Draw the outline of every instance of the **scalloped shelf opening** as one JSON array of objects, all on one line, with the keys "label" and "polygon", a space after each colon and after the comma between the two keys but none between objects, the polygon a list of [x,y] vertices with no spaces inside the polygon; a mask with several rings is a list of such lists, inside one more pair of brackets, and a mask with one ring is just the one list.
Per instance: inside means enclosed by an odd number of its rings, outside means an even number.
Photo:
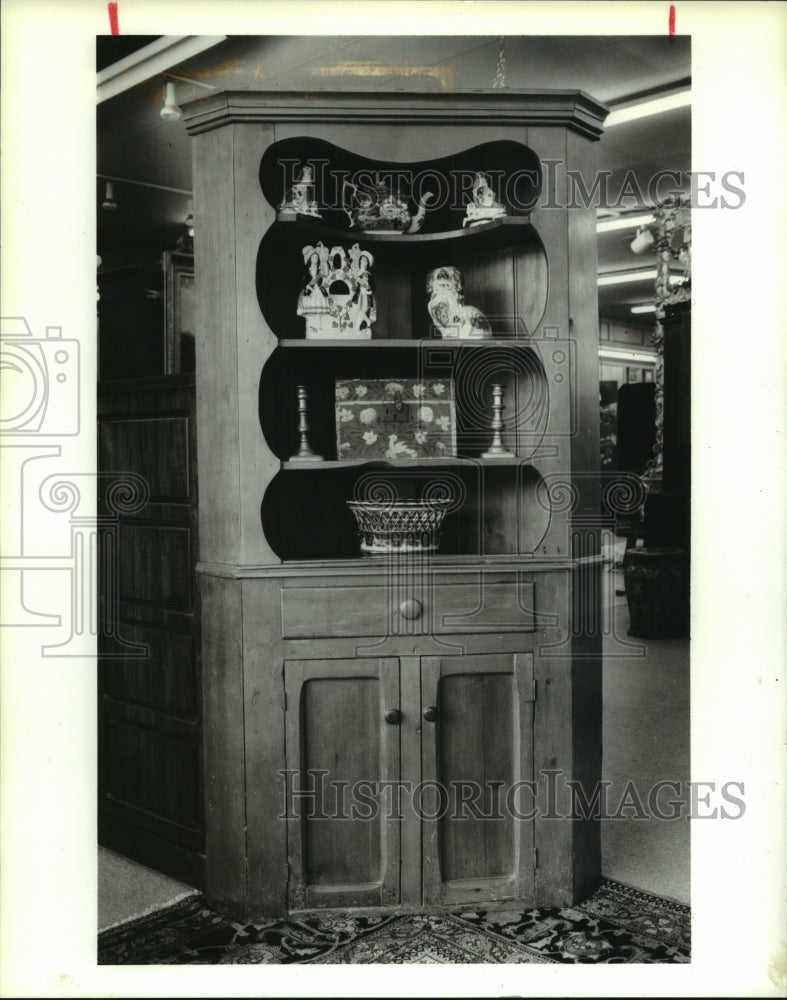
[{"label": "scalloped shelf opening", "polygon": [[367,492],[378,488],[401,500],[418,500],[440,488],[456,499],[456,508],[445,515],[439,550],[439,555],[476,556],[521,555],[535,552],[550,526],[550,513],[539,498],[544,492],[537,489],[541,476],[533,466],[451,466],[447,462],[445,467],[413,469],[374,465],[333,470],[330,476],[321,475],[318,468],[301,471],[281,471],[270,484],[261,504],[262,528],[271,547],[284,562],[362,557],[356,522],[346,502],[376,494]]},{"label": "scalloped shelf opening", "polygon": [[503,205],[509,216],[529,215],[538,202],[543,184],[543,174],[538,156],[527,145],[511,140],[494,140],[444,157],[423,161],[395,162],[370,159],[321,139],[302,136],[284,139],[271,145],[262,156],[259,173],[260,186],[267,201],[275,210],[292,199],[292,191],[306,167],[311,171],[312,187],[308,194],[326,226],[346,230],[351,222],[346,210],[352,208],[354,195],[373,197],[373,184],[378,179],[384,180],[389,190],[405,201],[413,215],[422,198],[426,203],[426,212],[420,232],[439,233],[462,228],[477,172],[484,172],[496,202]]},{"label": "scalloped shelf opening", "polygon": [[[409,246],[402,241],[371,245],[371,241],[351,235],[327,238],[322,244],[330,251],[340,246],[347,251],[357,242],[361,250],[369,250],[374,260],[370,271],[377,314],[372,326],[372,340],[417,340],[435,337],[435,329],[429,314],[426,281],[430,270],[445,266],[457,267],[463,276],[465,305],[477,307],[488,320],[494,337],[520,339],[534,333],[541,323],[547,306],[549,278],[546,254],[540,239],[530,226],[498,226],[502,232],[529,233],[528,241],[499,246],[487,245],[480,237],[432,242]],[[312,227],[275,223],[261,240],[257,261],[256,288],[261,311],[268,325],[280,340],[305,339],[305,319],[297,314],[299,297],[308,277],[304,257],[304,249],[318,244]]]},{"label": "scalloped shelf opening", "polygon": [[544,367],[536,350],[524,343],[501,346],[489,345],[483,350],[458,346],[448,350],[437,343],[418,350],[405,346],[384,351],[300,350],[276,349],[266,363],[259,384],[259,421],[270,450],[282,461],[288,461],[299,448],[297,386],[306,385],[310,447],[327,461],[337,461],[335,380],[340,379],[453,379],[457,421],[457,458],[478,459],[492,444],[492,384],[504,385],[502,444],[520,460],[535,454],[546,432],[549,415],[549,390]]}]

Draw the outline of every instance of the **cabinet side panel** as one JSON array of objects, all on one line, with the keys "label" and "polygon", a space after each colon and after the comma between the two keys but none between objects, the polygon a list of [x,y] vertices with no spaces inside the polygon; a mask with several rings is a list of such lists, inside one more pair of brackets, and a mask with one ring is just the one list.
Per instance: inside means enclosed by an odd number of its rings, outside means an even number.
[{"label": "cabinet side panel", "polygon": [[[584,605],[578,622],[576,616],[572,645],[572,707],[573,735],[572,776],[582,790],[584,802],[592,803],[602,777],[602,643],[600,624],[601,568],[597,563],[579,567],[574,574],[574,611],[576,615],[578,602]],[[574,899],[584,899],[598,887],[601,876],[601,820],[592,810],[584,809],[573,822],[574,836]]]},{"label": "cabinet side panel", "polygon": [[202,607],[204,748],[205,758],[206,862],[206,895],[245,913],[246,899],[246,839],[243,678],[241,585],[239,581],[203,576],[201,582]]},{"label": "cabinet side panel", "polygon": [[[274,140],[273,126],[261,126],[253,129],[236,124],[233,128],[234,168],[235,264],[235,292],[237,304],[237,373],[238,419],[236,443],[240,457],[240,562],[251,563],[270,560],[272,553],[261,530],[260,509],[264,485],[278,470],[278,462],[264,440],[259,419],[259,381],[264,362],[277,343],[276,338],[263,321],[256,292],[256,259],[262,235],[275,219],[274,209],[265,200],[259,182],[260,161],[265,150]],[[292,399],[293,414],[296,401]]]},{"label": "cabinet side panel", "polygon": [[[570,643],[569,639],[571,624],[569,603],[570,585],[568,574],[545,574],[538,578],[538,613],[546,617],[556,615],[557,626],[542,631],[543,641],[537,648],[535,659],[535,676],[537,688],[534,722],[534,777],[538,790],[535,842],[538,852],[538,867],[536,873],[536,905],[557,905],[572,902],[572,879],[571,874],[573,835],[565,782],[571,778],[572,738],[571,730],[572,718]],[[546,644],[558,642],[558,651]]]},{"label": "cabinet side panel", "polygon": [[[572,530],[574,555],[592,559],[600,552],[600,463],[598,401],[598,335],[597,242],[595,209],[589,206],[569,209],[568,217],[569,266],[572,279],[569,285],[569,304],[576,355],[575,397],[570,401],[574,410],[571,462],[578,497]],[[601,646],[600,567],[591,561],[579,566],[573,575],[572,628],[572,725],[573,735],[572,776],[584,789],[586,798],[591,797],[601,777]],[[574,821],[574,898],[583,898],[597,887],[600,877],[600,821],[591,817]],[[596,145],[575,134],[567,135],[567,157],[573,168],[583,175],[586,189],[591,191],[596,167]]]},{"label": "cabinet side panel", "polygon": [[247,581],[243,582],[245,740],[246,750],[249,899],[253,901],[265,900],[265,908],[256,906],[255,911],[278,916],[286,911],[287,877],[287,852],[285,810],[285,783],[280,773],[285,765],[285,713],[282,646],[280,636],[280,589],[277,581]]},{"label": "cabinet side panel", "polygon": [[[570,398],[573,374],[568,368],[572,358],[568,286],[573,277],[569,268],[567,211],[565,207],[566,189],[566,135],[562,130],[545,127],[529,127],[527,137],[528,145],[537,152],[542,164],[544,184],[538,204],[532,213],[531,220],[543,244],[548,282],[548,292],[541,322],[532,332],[531,342],[544,367],[544,382],[547,399],[548,416],[544,435],[539,434],[539,452],[534,463],[539,474],[548,482],[556,475],[561,482],[571,470],[571,431]],[[542,555],[565,556],[568,550],[567,514],[561,510],[549,513],[547,532],[537,543]],[[539,275],[544,278],[543,266],[535,275],[529,259],[520,255],[518,259],[517,282],[517,309],[528,314],[528,285]],[[550,506],[542,503],[538,509]]]},{"label": "cabinet side panel", "polygon": [[[599,517],[600,503],[599,467],[600,463],[600,426],[598,410],[598,295],[597,280],[598,258],[595,208],[571,207],[568,212],[568,258],[571,277],[568,288],[571,335],[574,347],[575,367],[570,404],[572,409],[571,467],[578,498],[575,510],[584,520]],[[578,136],[567,135],[567,154],[569,162],[584,177],[586,186],[591,188],[596,161],[594,144]],[[591,554],[587,542],[577,555],[598,554],[597,540],[588,538],[596,543]]]},{"label": "cabinet side panel", "polygon": [[193,147],[194,202],[200,217],[200,235],[195,245],[196,301],[196,369],[201,375],[197,379],[197,430],[201,491],[199,517],[201,558],[207,561],[239,562],[239,453],[237,438],[238,417],[235,272],[235,225],[232,184],[227,182],[233,171],[233,152],[224,129],[195,137]]}]

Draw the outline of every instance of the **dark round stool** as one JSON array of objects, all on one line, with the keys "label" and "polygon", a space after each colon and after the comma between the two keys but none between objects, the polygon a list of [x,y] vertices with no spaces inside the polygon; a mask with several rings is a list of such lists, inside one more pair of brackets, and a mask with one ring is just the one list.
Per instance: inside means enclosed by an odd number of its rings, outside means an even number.
[{"label": "dark round stool", "polygon": [[686,550],[679,548],[645,548],[630,548],[625,553],[623,562],[625,589],[630,615],[629,636],[644,638],[674,638],[683,636],[687,629],[689,618],[689,593]]}]

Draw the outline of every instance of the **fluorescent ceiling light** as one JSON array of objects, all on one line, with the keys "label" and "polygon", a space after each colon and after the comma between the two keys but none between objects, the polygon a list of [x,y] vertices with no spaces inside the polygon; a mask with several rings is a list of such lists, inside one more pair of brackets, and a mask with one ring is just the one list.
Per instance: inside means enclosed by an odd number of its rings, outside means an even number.
[{"label": "fluorescent ceiling light", "polygon": [[655,280],[657,276],[657,269],[651,269],[598,275],[598,287],[635,282],[646,280]]},{"label": "fluorescent ceiling light", "polygon": [[655,223],[655,217],[651,214],[638,214],[622,218],[598,221],[597,226],[597,233],[607,232],[632,228],[649,225]]},{"label": "fluorescent ceiling light", "polygon": [[[597,282],[599,287],[619,284],[639,282],[646,280],[655,280],[657,276],[658,271],[655,268],[646,270],[637,270],[605,274],[599,274]],[[670,283],[680,282],[684,280],[683,276],[670,274]]]},{"label": "fluorescent ceiling light", "polygon": [[654,313],[656,308],[654,304],[643,305],[635,306],[631,308],[631,314],[637,314]]},{"label": "fluorescent ceiling light", "polygon": [[642,351],[634,351],[622,349],[618,350],[605,348],[599,348],[599,358],[603,360],[620,361],[631,363],[636,362],[643,363],[654,362],[658,359],[656,353],[646,353]]},{"label": "fluorescent ceiling light", "polygon": [[604,123],[607,128],[633,121],[683,107],[690,106],[691,102],[691,90],[685,90],[665,96],[648,100],[626,107],[611,111]]}]

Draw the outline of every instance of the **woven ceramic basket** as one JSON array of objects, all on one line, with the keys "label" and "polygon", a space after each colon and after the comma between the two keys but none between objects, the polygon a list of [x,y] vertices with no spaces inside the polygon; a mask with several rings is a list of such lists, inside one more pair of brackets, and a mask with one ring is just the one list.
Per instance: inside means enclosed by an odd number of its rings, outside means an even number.
[{"label": "woven ceramic basket", "polygon": [[379,502],[347,501],[347,505],[356,518],[363,553],[379,555],[401,552],[436,552],[439,546],[441,528],[445,514],[452,504],[451,499],[433,499],[426,501],[393,501]]}]

